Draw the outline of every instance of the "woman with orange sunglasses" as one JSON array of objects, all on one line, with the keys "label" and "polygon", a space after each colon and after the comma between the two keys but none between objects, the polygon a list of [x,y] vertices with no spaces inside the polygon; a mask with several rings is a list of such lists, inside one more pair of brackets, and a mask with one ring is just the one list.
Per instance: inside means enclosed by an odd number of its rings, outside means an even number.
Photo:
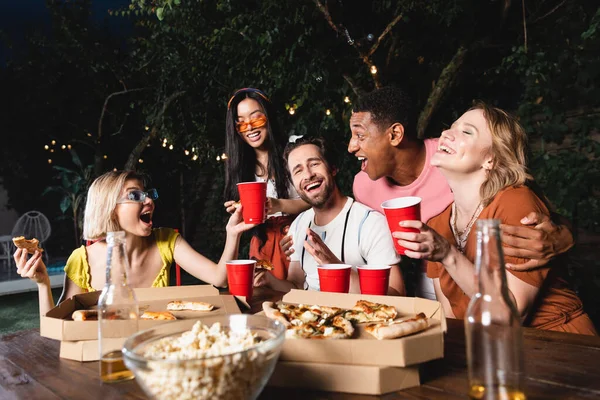
[{"label": "woman with orange sunglasses", "polygon": [[252,88],[243,88],[235,92],[228,102],[226,122],[226,171],[225,198],[229,200],[223,204],[231,214],[235,209],[233,199],[239,199],[236,184],[242,182],[267,181],[267,221],[253,230],[249,256],[258,260],[267,260],[273,267],[272,274],[279,279],[286,279],[289,262],[279,246],[279,242],[285,234],[285,229],[293,220],[296,214],[309,208],[309,205],[300,199],[290,182],[288,171],[283,161],[283,149],[287,141],[287,136],[278,128],[274,116],[274,108],[265,93],[260,90]]}]

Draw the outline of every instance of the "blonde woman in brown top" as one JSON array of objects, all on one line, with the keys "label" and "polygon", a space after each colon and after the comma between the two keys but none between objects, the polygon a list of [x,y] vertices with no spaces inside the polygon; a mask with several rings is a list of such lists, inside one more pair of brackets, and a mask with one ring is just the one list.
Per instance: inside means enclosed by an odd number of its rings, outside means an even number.
[{"label": "blonde woman in brown top", "polygon": [[[439,215],[431,219],[426,225],[418,221],[406,221],[400,225],[420,229],[420,233],[394,232],[393,236],[407,249],[406,255],[413,258],[428,259],[427,274],[433,279],[437,297],[442,304],[447,315],[456,318],[463,318],[470,299],[477,289],[473,278],[476,241],[474,226],[476,219],[499,218],[505,225],[518,225],[521,218],[531,212],[549,213],[547,206],[524,182],[533,178],[526,172],[526,134],[514,117],[499,109],[480,103],[466,112],[447,130],[442,133],[437,152],[431,161],[445,176],[454,194],[454,202]],[[581,301],[561,276],[566,272],[560,258],[556,258],[542,268],[528,271],[507,270],[508,285],[525,325],[542,329],[593,335],[597,334],[589,317],[584,313]],[[505,262],[513,264],[522,264],[529,260],[506,256]]]}]

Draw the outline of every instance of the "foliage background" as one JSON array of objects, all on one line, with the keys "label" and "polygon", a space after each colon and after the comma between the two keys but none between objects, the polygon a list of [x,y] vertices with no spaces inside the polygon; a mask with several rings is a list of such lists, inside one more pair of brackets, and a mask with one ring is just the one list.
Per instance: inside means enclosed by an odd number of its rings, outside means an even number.
[{"label": "foliage background", "polygon": [[346,152],[351,103],[359,93],[383,85],[398,84],[410,91],[420,112],[419,127],[424,136],[435,137],[478,98],[515,112],[529,132],[532,151],[530,161],[533,174],[557,210],[572,221],[580,243],[571,271],[581,296],[591,305],[599,302],[592,294],[600,285],[596,246],[600,220],[598,156],[600,152],[599,137],[600,9],[596,1],[532,0],[403,0],[399,1],[303,0],[292,2],[272,0],[124,0],[122,8],[107,10],[102,24],[92,17],[91,0],[60,1],[48,0],[49,26],[30,26],[25,43],[1,33],[0,38],[10,55],[0,69],[0,86],[3,91],[1,113],[3,125],[0,177],[10,196],[10,205],[21,213],[36,207],[53,218],[52,254],[68,254],[75,244],[77,220],[86,183],[111,168],[139,168],[151,174],[161,194],[154,223],[179,227],[198,250],[217,260],[221,250],[225,215],[222,209],[223,164],[224,122],[227,100],[237,87],[259,87],[269,94],[279,112],[278,118],[288,134],[322,135],[338,149],[341,169],[339,183],[348,194],[359,165]]}]

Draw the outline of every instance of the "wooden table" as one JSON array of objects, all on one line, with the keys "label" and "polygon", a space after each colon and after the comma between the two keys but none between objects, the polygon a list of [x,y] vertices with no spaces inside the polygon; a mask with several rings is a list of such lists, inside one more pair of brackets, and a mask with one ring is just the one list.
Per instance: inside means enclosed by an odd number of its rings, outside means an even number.
[{"label": "wooden table", "polygon": [[[0,399],[146,399],[145,395],[134,381],[116,384],[102,384],[99,379],[97,362],[80,363],[59,358],[59,341],[40,337],[38,330],[27,330],[4,336],[0,340]],[[600,338],[531,329],[524,329],[524,339],[527,379],[525,383],[525,391],[529,399],[600,399]],[[445,358],[423,364],[422,386],[379,397],[387,399],[465,399],[467,391],[467,378],[464,331],[462,321],[448,320],[448,332],[445,338]],[[364,399],[377,397],[371,396],[283,389],[267,387],[259,399]],[[253,313],[259,310],[263,300],[275,300],[281,297],[281,293],[258,289],[251,304]]]}]

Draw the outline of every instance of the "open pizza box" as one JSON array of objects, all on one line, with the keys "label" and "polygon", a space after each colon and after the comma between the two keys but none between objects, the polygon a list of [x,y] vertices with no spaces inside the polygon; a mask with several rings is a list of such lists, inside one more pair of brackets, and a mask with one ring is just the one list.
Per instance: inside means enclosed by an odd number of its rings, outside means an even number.
[{"label": "open pizza box", "polygon": [[413,387],[420,386],[419,366],[415,366],[402,368],[398,367],[384,367],[360,365],[350,365],[319,363],[311,363],[284,361],[279,361],[267,385],[276,387],[297,388],[309,388],[314,390],[352,393],[370,395],[381,395]]},{"label": "open pizza box", "polygon": [[322,340],[300,339],[290,339],[285,341],[280,356],[281,361],[336,364],[405,367],[444,357],[444,333],[447,329],[446,322],[441,303],[431,300],[409,297],[332,293],[315,291],[293,290],[283,297],[282,303],[330,306],[345,308],[352,308],[359,299],[395,306],[398,312],[398,318],[415,315],[422,312],[430,319],[428,328],[418,333],[400,338],[387,340],[378,340],[364,330],[365,323],[355,325],[356,331],[352,339]]},{"label": "open pizza box", "polygon": [[[134,289],[141,313],[145,311],[165,311],[168,302],[174,300],[200,301],[209,303],[215,306],[212,311],[170,311],[179,319],[196,319],[208,316],[212,316],[241,313],[233,296],[225,295],[219,295],[219,291],[211,285],[198,285],[157,288],[140,288]],[[41,317],[40,326],[40,332],[41,336],[63,341],[79,341],[98,340],[98,321],[72,321],[71,316],[75,310],[89,309],[97,304],[101,291],[96,291],[73,296],[52,309],[46,315]],[[139,330],[147,329],[162,323],[168,323],[168,320],[139,320]],[[120,321],[114,321],[116,327]]]}]

